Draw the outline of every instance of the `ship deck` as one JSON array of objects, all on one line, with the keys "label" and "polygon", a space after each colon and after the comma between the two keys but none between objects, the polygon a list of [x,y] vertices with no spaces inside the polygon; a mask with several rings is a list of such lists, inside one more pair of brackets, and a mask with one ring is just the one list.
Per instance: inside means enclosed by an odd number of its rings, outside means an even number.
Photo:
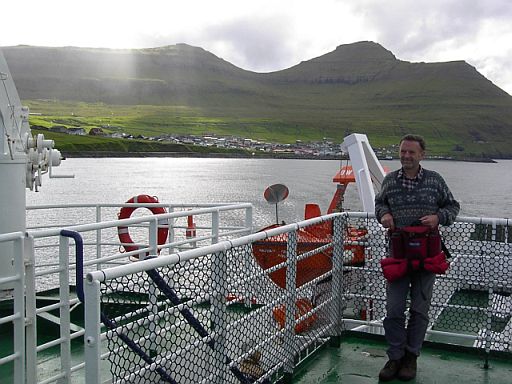
[{"label": "ship deck", "polygon": [[[385,352],[386,348],[385,341],[382,336],[347,333],[342,338],[339,346],[324,346],[300,365],[290,382],[294,384],[325,384],[332,383],[355,384],[377,383],[379,370],[383,367],[387,359]],[[486,358],[482,352],[471,348],[430,342],[426,342],[422,350],[421,356],[418,360],[418,373],[416,378],[408,383],[415,384],[449,384],[457,383],[486,384],[510,384],[512,375],[512,361],[504,354],[492,352],[487,361],[489,368],[485,368]],[[60,362],[57,355],[46,355],[46,359],[39,368],[52,371]],[[12,382],[12,370],[1,369],[2,377],[7,378],[7,382]],[[76,349],[74,358],[80,360],[84,356]],[[83,376],[75,377],[76,382],[83,382]],[[396,379],[389,384],[402,382]]]},{"label": "ship deck", "polygon": [[[355,334],[348,334],[343,337],[339,347],[325,346],[302,365],[294,377],[293,382],[297,384],[328,383],[358,384],[373,383],[379,382],[378,375],[380,370],[387,361],[385,341],[382,336],[363,336]],[[507,384],[511,382],[512,372],[512,360],[504,354],[492,353],[487,361],[489,368],[485,368],[486,359],[483,353],[469,348],[436,343],[426,342],[418,359],[418,370],[417,377],[408,383],[415,384],[437,384],[454,383],[489,384]],[[401,383],[396,379],[389,383]]]},{"label": "ship deck", "polygon": [[[16,274],[9,280],[0,281],[0,287],[13,283],[11,305],[0,310],[0,381],[10,383],[83,383],[92,384],[117,382],[158,383],[247,383],[246,376],[257,376],[259,383],[377,383],[379,371],[387,360],[382,324],[385,313],[385,283],[378,261],[386,255],[385,233],[375,220],[362,212],[333,214],[238,237],[250,231],[250,207],[239,205],[179,210],[159,215],[158,220],[153,215],[108,222],[76,225],[65,231],[58,228],[28,230],[28,236],[18,233],[0,235],[0,240],[16,250]],[[472,383],[510,383],[512,375],[511,343],[512,327],[512,227],[506,219],[460,218],[454,225],[443,230],[444,239],[452,255],[450,271],[436,280],[425,347],[419,360],[419,374],[412,383],[451,383],[456,380]],[[265,239],[286,239],[286,260],[270,267],[262,267],[254,256],[254,245]],[[297,275],[306,260],[324,253],[332,254],[332,269],[316,271],[312,280],[297,287]],[[332,240],[311,250],[302,248],[300,230],[314,231],[327,223],[333,227]],[[141,235],[143,248],[128,252],[119,252],[118,227],[129,225],[133,232]],[[164,244],[157,244],[158,225],[163,218],[172,229],[173,237]],[[207,224],[198,227],[196,237],[187,238],[185,221],[191,215]],[[368,234],[354,239],[342,236],[347,228],[365,228]],[[159,254],[159,256],[133,262],[130,257],[142,253]],[[25,248],[36,268],[23,264]],[[280,273],[285,277],[285,289],[274,280]],[[357,263],[357,256],[363,253],[364,263]],[[118,207],[100,208],[117,211]],[[48,289],[49,282],[58,287]]]}]

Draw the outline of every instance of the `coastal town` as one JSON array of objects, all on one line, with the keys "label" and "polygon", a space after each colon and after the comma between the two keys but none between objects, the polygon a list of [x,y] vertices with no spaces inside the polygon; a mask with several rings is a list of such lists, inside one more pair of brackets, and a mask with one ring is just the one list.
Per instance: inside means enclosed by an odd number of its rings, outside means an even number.
[{"label": "coastal town", "polygon": [[[49,128],[35,126],[31,127],[52,132],[83,136],[89,135],[131,140],[144,140],[205,147],[223,148],[237,150],[244,150],[254,154],[267,154],[277,157],[281,156],[307,158],[334,158],[338,159],[347,157],[340,147],[340,144],[329,138],[324,138],[320,141],[306,142],[297,139],[294,143],[280,143],[268,142],[247,138],[235,136],[221,136],[213,134],[193,135],[184,135],[170,134],[155,136],[134,135],[121,132],[110,132],[101,128],[92,128],[87,131],[83,128],[59,126],[54,126]],[[396,146],[392,146],[388,148],[375,148],[375,152],[379,158],[391,160],[397,152]]]}]

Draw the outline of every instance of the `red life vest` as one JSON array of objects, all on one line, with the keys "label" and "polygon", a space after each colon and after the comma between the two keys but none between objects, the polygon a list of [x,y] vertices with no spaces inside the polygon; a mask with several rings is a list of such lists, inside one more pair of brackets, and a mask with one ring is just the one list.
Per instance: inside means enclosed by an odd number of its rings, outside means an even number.
[{"label": "red life vest", "polygon": [[410,226],[394,230],[389,232],[390,240],[390,256],[381,260],[381,266],[385,278],[389,281],[394,281],[410,273],[420,270],[426,270],[438,274],[444,274],[449,266],[445,254],[442,250],[441,237],[437,228],[432,228],[425,226]]}]

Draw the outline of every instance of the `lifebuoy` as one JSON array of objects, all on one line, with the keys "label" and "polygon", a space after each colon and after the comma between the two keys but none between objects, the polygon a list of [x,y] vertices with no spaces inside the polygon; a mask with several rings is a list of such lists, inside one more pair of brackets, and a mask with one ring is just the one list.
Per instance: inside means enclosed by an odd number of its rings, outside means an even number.
[{"label": "lifebuoy", "polygon": [[[127,226],[118,226],[118,236],[123,248],[127,252],[138,250],[140,246],[134,245],[129,245],[134,243],[131,237]],[[158,203],[158,199],[156,197],[147,195],[138,195],[130,199],[125,203],[141,203],[154,204]],[[159,226],[157,234],[157,241],[158,245],[164,244],[166,242],[168,234],[168,227],[163,225],[159,221]],[[122,207],[118,214],[118,219],[125,219],[131,217],[132,213],[139,207],[132,207]],[[148,206],[144,208],[148,208],[154,215],[159,214],[166,213],[165,207]]]}]

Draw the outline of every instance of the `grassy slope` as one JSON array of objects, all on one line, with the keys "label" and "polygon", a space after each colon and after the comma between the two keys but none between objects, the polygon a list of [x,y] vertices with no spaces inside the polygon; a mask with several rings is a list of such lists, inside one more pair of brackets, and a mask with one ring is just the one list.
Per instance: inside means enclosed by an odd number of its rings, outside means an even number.
[{"label": "grassy slope", "polygon": [[[267,141],[292,143],[297,139],[313,141],[328,137],[338,142],[346,135],[353,132],[367,133],[374,146],[381,147],[393,145],[404,133],[413,132],[421,133],[427,138],[431,154],[439,154],[472,157],[511,157],[512,151],[509,140],[503,140],[504,134],[498,123],[497,133],[490,132],[489,121],[493,118],[486,115],[482,107],[475,111],[469,105],[450,105],[446,103],[425,103],[419,108],[406,103],[376,102],[362,106],[342,102],[338,105],[329,106],[326,101],[323,105],[317,100],[301,107],[284,109],[270,108],[247,109],[241,108],[202,108],[154,106],[143,105],[133,106],[75,103],[60,103],[36,101],[27,103],[33,112],[44,112],[45,116],[30,116],[31,124],[46,126],[58,125],[77,126],[88,128],[109,125],[111,133],[116,131],[153,136],[168,133],[233,135]],[[491,110],[501,109],[500,115],[512,117],[506,106],[497,104],[486,107]],[[464,148],[464,152],[452,152],[456,146]],[[485,144],[478,143],[481,136]]]}]

